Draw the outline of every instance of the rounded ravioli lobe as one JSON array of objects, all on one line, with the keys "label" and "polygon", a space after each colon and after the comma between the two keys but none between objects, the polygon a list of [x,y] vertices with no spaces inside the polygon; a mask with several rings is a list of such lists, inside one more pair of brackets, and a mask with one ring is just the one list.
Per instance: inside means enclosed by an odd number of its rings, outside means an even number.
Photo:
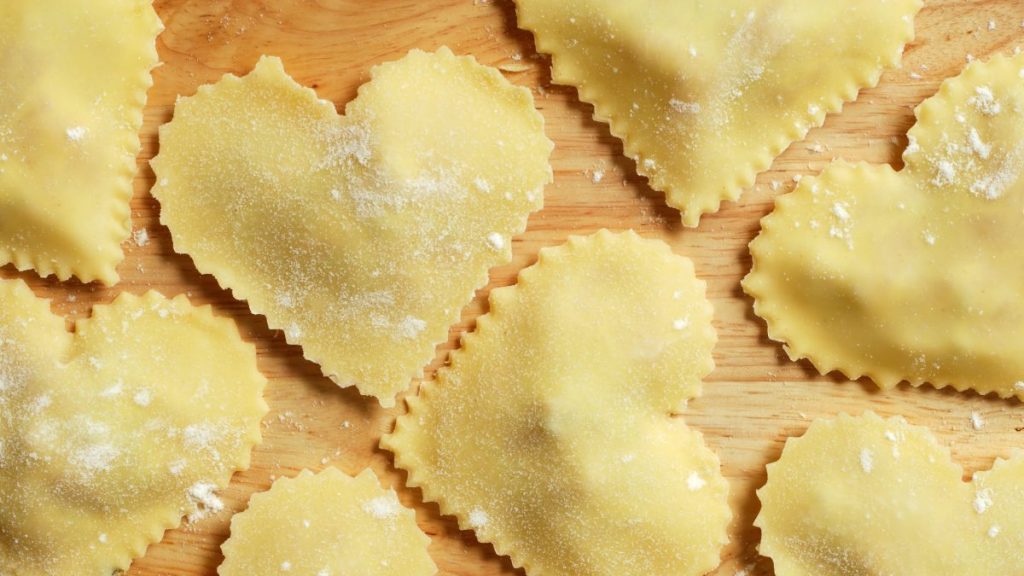
[{"label": "rounded ravioli lobe", "polygon": [[304,469],[296,478],[280,478],[267,492],[253,496],[249,508],[232,519],[231,536],[222,547],[225,559],[217,571],[220,576],[277,576],[288,573],[309,576],[433,576],[437,569],[427,552],[428,538],[416,525],[414,513],[400,504],[394,491],[382,489],[374,472],[366,470],[353,479],[333,467],[316,474]]},{"label": "rounded ravioli lobe", "polygon": [[1024,519],[1024,453],[1019,452],[1010,460],[998,460],[991,470],[975,474],[971,483],[963,482],[963,470],[952,462],[949,450],[939,445],[928,429],[910,425],[899,416],[885,420],[870,412],[855,418],[842,413],[837,419],[815,421],[802,437],[789,439],[779,461],[768,466],[768,483],[757,492],[763,506],[755,524],[762,530],[760,553],[772,558],[777,576],[860,576],[884,574],[982,576],[1024,574]]},{"label": "rounded ravioli lobe", "polygon": [[214,491],[226,486],[232,474],[249,466],[251,448],[260,441],[259,421],[268,409],[261,398],[265,380],[257,371],[254,347],[242,342],[232,321],[212,316],[210,307],[195,308],[182,296],[169,300],[151,291],[142,297],[123,293],[112,304],[95,307],[91,318],[78,321],[73,335],[66,330],[63,318],[51,314],[47,301],[38,299],[22,281],[1,280],[0,285],[0,573],[21,576],[109,576],[113,571],[124,570],[168,529],[178,526],[184,514],[194,519],[223,508]]},{"label": "rounded ravioli lobe", "polygon": [[434,382],[425,383],[382,445],[396,454],[396,464],[409,472],[409,485],[423,488],[424,496],[458,518],[459,524],[533,575],[699,575],[717,567],[731,514],[726,501],[728,489],[715,454],[705,447],[702,436],[671,416],[700,392],[701,380],[713,367],[711,353],[716,337],[711,325],[712,309],[688,259],[673,255],[665,243],[604,231],[589,237],[572,237],[565,246],[541,250],[539,263],[521,272],[517,286],[496,289],[490,295],[490,307]]}]

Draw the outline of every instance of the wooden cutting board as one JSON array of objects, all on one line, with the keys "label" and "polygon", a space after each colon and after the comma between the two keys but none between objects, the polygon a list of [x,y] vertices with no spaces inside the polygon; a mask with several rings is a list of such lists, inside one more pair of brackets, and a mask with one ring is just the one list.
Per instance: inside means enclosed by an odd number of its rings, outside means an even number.
[{"label": "wooden cutting board", "polygon": [[[143,246],[126,243],[127,259],[119,268],[123,282],[114,288],[51,281],[3,267],[0,276],[25,278],[39,295],[52,298],[54,309],[76,319],[88,315],[92,304],[108,302],[121,291],[140,293],[152,288],[169,295],[186,292],[195,304],[212,303],[218,313],[236,320],[244,337],[258,347],[260,367],[270,380],[266,398],[272,410],[264,422],[264,443],[255,450],[252,469],[236,476],[224,495],[226,512],[170,533],[131,567],[130,576],[213,575],[221,560],[219,546],[228,535],[230,515],[245,508],[248,497],[269,487],[274,478],[331,465],[353,474],[368,466],[398,490],[403,503],[416,509],[418,523],[434,539],[430,551],[443,575],[487,576],[518,573],[510,564],[423,500],[420,491],[403,488],[405,474],[394,469],[391,456],[375,447],[400,409],[384,411],[352,390],[336,388],[292,346],[209,277],[199,275],[188,257],[174,254],[168,231],[158,224],[159,206],[147,192],[154,181],[147,162],[158,151],[157,128],[171,117],[176,96],[189,95],[228,72],[246,74],[261,54],[281,55],[290,74],[343,109],[374,64],[399,58],[412,48],[431,50],[446,44],[457,53],[473,54],[483,63],[506,68],[509,81],[532,88],[556,148],[552,160],[556,180],[546,191],[546,208],[531,218],[527,232],[514,241],[514,263],[492,270],[491,283],[468,305],[428,372],[428,376],[485,309],[490,288],[512,284],[519,269],[535,261],[539,248],[562,243],[568,235],[631,228],[646,236],[666,240],[677,253],[691,257],[714,305],[719,341],[715,353],[717,368],[684,417],[719,455],[729,481],[735,517],[718,575],[772,575],[771,562],[756,555],[759,532],[751,526],[760,506],[754,491],[765,482],[764,465],[777,459],[787,437],[801,434],[813,419],[869,409],[885,415],[903,414],[913,423],[931,427],[969,474],[1024,446],[1024,407],[1020,403],[926,388],[880,392],[869,382],[818,375],[807,362],[790,363],[779,345],[770,341],[738,283],[751,265],[746,245],[757,233],[759,219],[771,209],[773,197],[792,188],[794,175],[818,173],[833,157],[899,165],[906,131],[913,123],[913,107],[935,92],[941,79],[958,74],[969,57],[985,58],[1024,45],[1024,3],[1019,0],[928,0],[917,20],[917,40],[907,47],[903,69],[886,73],[881,83],[788,150],[742,199],[703,219],[698,230],[683,230],[677,213],[640,178],[605,125],[591,121],[592,108],[578,100],[574,89],[551,85],[548,59],[536,56],[531,36],[517,29],[512,0],[156,0],[156,7],[167,28],[157,41],[163,65],[157,69],[146,112],[132,214],[135,229],[147,229],[150,241]],[[971,412],[978,412],[986,423],[980,431],[971,427]]]}]

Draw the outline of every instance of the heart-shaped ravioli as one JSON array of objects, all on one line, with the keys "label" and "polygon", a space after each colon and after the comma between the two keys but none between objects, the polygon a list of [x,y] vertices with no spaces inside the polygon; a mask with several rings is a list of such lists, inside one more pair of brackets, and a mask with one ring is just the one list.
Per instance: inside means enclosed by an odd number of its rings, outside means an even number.
[{"label": "heart-shaped ravioli", "polygon": [[755,524],[762,529],[761,553],[772,558],[777,576],[867,576],[871,575],[932,576],[938,575],[983,576],[1024,574],[1024,453],[1008,461],[998,460],[990,471],[975,474],[971,483],[962,482],[963,472],[927,429],[909,425],[902,417],[884,420],[871,412],[857,418],[842,414],[837,420],[815,421],[803,437],[788,440],[780,460],[768,466],[768,482],[758,493],[763,506]]},{"label": "heart-shaped ravioli", "polygon": [[396,465],[409,471],[409,482],[484,541],[532,575],[700,575],[717,566],[731,514],[726,501],[728,489],[715,454],[705,446],[701,435],[670,415],[699,393],[702,378],[714,368],[711,353],[716,338],[711,323],[712,309],[688,259],[675,256],[664,243],[604,231],[587,238],[572,237],[566,246],[541,250],[539,263],[521,272],[517,286],[492,291],[489,313],[478,319],[475,332],[464,336],[462,348],[433,383],[425,383],[382,445],[395,453]]},{"label": "heart-shaped ravioli", "polygon": [[876,85],[884,67],[898,65],[904,43],[913,38],[913,20],[922,0],[832,0],[827,2],[800,0],[631,0],[516,0],[520,26],[535,33],[538,50],[551,54],[553,80],[577,87],[581,99],[595,106],[595,118],[609,123],[612,133],[623,140],[625,153],[636,161],[638,173],[648,177],[653,188],[665,192],[668,204],[681,210],[685,226],[696,226],[702,214],[716,212],[723,200],[734,200],[790,143],[802,139],[810,128],[823,124],[826,113],[840,110],[844,101],[854,100],[860,88]]},{"label": "heart-shaped ravioli", "polygon": [[117,282],[116,265],[124,258],[120,245],[130,235],[129,206],[147,89],[152,85],[150,70],[159,63],[154,40],[163,27],[149,0],[4,0],[0,13],[0,215],[0,264],[13,263],[20,270],[33,268],[43,276],[54,274],[63,281],[73,275],[86,282],[99,280],[108,285]]},{"label": "heart-shaped ravioli", "polygon": [[248,468],[251,448],[260,441],[259,421],[267,409],[261,396],[265,380],[257,371],[253,347],[242,342],[232,321],[214,317],[208,307],[194,309],[183,296],[168,300],[153,292],[141,297],[122,294],[110,305],[96,307],[92,318],[79,321],[74,334],[67,332],[63,318],[51,314],[47,301],[37,299],[22,281],[0,280],[0,573],[21,576],[109,576],[114,570],[123,570],[187,514],[194,517],[221,509],[214,491],[226,486],[233,472]]},{"label": "heart-shaped ravioli", "polygon": [[268,492],[253,496],[248,509],[232,518],[231,536],[223,546],[225,560],[218,570],[219,576],[279,576],[284,573],[308,576],[432,576],[437,570],[426,550],[430,540],[416,525],[414,512],[402,506],[393,490],[384,490],[373,472],[368,469],[353,479],[332,467],[315,475],[306,470],[294,479],[277,480]]},{"label": "heart-shaped ravioli", "polygon": [[292,81],[276,58],[264,58],[245,79],[229,76],[178,104],[174,120],[161,130],[161,152],[152,164],[159,180],[152,192],[161,202],[161,220],[170,227],[176,250],[190,254],[201,271],[210,273],[294,343],[341,386],[355,385],[388,407],[430,359],[476,288],[486,284],[488,268],[511,260],[511,237],[523,230],[529,213],[542,207],[542,188],[552,178],[548,158],[554,145],[543,134],[543,122],[527,89],[513,87],[496,71],[442,49],[434,54],[414,51],[402,60],[376,67],[343,118],[337,115],[333,105]]},{"label": "heart-shaped ravioli", "polygon": [[778,197],[774,212],[762,220],[762,232],[750,245],[754,268],[742,284],[755,301],[755,312],[766,320],[771,338],[784,342],[791,358],[809,358],[822,373],[837,369],[852,379],[867,375],[885,389],[904,379],[917,386],[923,383],[1024,397],[1024,249],[1019,241],[1024,215],[1024,55],[971,64],[961,76],[945,82],[937,95],[920,104],[901,172],[879,165],[833,163],[817,178],[804,179],[794,192]]}]

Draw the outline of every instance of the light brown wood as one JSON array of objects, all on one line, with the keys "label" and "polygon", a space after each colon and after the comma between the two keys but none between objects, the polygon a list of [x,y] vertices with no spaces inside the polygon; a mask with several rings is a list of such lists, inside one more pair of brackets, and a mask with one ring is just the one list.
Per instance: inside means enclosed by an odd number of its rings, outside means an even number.
[{"label": "light brown wood", "polygon": [[[514,262],[492,271],[490,285],[467,307],[427,374],[433,371],[485,307],[488,289],[513,283],[518,270],[534,261],[540,248],[561,243],[568,235],[629,228],[669,242],[677,253],[691,257],[714,305],[720,341],[715,351],[717,367],[684,417],[720,456],[731,485],[735,518],[719,575],[770,576],[771,562],[757,556],[758,531],[751,526],[759,507],[754,491],[765,482],[764,466],[778,458],[786,437],[801,434],[812,419],[872,409],[884,415],[903,414],[913,423],[930,426],[969,473],[989,467],[994,459],[1024,445],[1024,408],[1020,403],[926,388],[880,392],[870,383],[818,375],[807,362],[790,363],[777,343],[770,342],[738,283],[751,264],[746,248],[776,195],[791,188],[794,174],[815,174],[834,157],[899,165],[906,130],[913,124],[913,107],[933,93],[942,79],[958,74],[969,54],[980,59],[1024,45],[1024,4],[1019,0],[929,0],[917,20],[917,40],[907,48],[903,69],[887,73],[880,84],[788,150],[742,199],[703,219],[698,230],[683,230],[677,212],[665,206],[662,195],[650,190],[604,125],[591,121],[592,107],[579,103],[574,89],[551,85],[547,59],[536,56],[531,36],[516,28],[512,0],[156,0],[156,7],[167,27],[158,42],[163,65],[157,70],[147,109],[132,214],[135,229],[146,228],[152,240],[144,248],[126,243],[127,259],[119,268],[123,282],[114,288],[50,281],[4,267],[0,276],[25,278],[39,295],[53,298],[53,309],[74,318],[86,316],[93,304],[108,302],[120,291],[140,293],[152,288],[169,295],[186,292],[196,304],[212,303],[218,313],[236,320],[244,337],[257,345],[260,367],[270,380],[263,444],[256,449],[251,470],[237,475],[224,495],[228,511],[192,526],[170,532],[129,570],[131,576],[198,576],[215,574],[231,513],[242,510],[251,494],[267,489],[275,477],[334,464],[350,474],[371,466],[415,510],[421,527],[434,539],[430,550],[443,575],[486,576],[517,573],[510,564],[423,500],[419,491],[403,488],[404,476],[375,444],[401,409],[385,411],[350,389],[338,389],[292,346],[209,277],[199,275],[188,257],[174,254],[168,231],[158,224],[158,205],[147,192],[154,181],[147,162],[158,150],[157,127],[171,118],[176,95],[188,95],[227,72],[246,74],[261,54],[280,55],[294,77],[343,109],[374,64],[399,58],[409,49],[448,46],[490,65],[510,65],[521,55],[527,71],[505,74],[512,82],[532,88],[556,148],[552,160],[556,181],[546,190],[546,208],[531,218],[528,231],[514,242]],[[979,432],[970,427],[971,411],[978,411],[987,423]],[[595,185],[586,172],[601,166],[607,174]],[[812,142],[825,146],[824,154],[810,151]]]}]

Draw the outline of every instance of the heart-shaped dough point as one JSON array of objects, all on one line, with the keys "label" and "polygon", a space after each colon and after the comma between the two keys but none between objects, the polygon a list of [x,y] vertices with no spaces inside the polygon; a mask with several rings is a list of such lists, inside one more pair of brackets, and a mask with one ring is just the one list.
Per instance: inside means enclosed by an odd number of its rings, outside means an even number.
[{"label": "heart-shaped dough point", "polygon": [[497,71],[443,49],[435,53],[412,52],[402,60],[378,66],[340,118],[332,105],[288,78],[279,59],[265,57],[246,78],[230,76],[178,103],[174,120],[161,129],[161,153],[152,163],[158,179],[152,193],[161,202],[161,221],[170,227],[176,250],[190,254],[201,272],[210,273],[283,334],[342,387],[352,385],[389,407],[430,359],[477,288],[486,284],[489,268],[511,260],[511,237],[524,229],[528,215],[542,206],[542,188],[552,178],[548,158],[552,148],[528,90],[511,86]]},{"label": "heart-shaped dough point", "polygon": [[802,437],[788,440],[780,460],[768,466],[768,482],[758,493],[763,507],[755,523],[763,531],[759,552],[772,558],[777,576],[863,576],[886,575],[915,576],[1009,576],[1024,573],[1024,453],[1008,461],[997,460],[992,470],[975,474],[971,483],[962,482],[963,470],[952,462],[949,450],[939,445],[927,429],[910,425],[900,417],[884,420],[871,412],[857,418],[842,414],[835,420],[815,421]]},{"label": "heart-shaped dough point", "polygon": [[720,472],[718,458],[681,419],[669,417],[699,393],[702,377],[711,372],[715,334],[711,324],[712,308],[689,260],[673,255],[665,243],[643,240],[634,233],[616,235],[604,231],[588,238],[572,237],[566,246],[541,250],[539,263],[521,272],[517,286],[493,290],[488,314],[478,318],[476,330],[464,337],[462,349],[453,354],[450,368],[439,370],[436,382],[425,383],[382,445],[395,453],[397,465],[409,471],[409,485],[421,487],[427,500],[439,502],[442,512],[455,515],[461,524],[531,574],[550,576],[599,576],[702,575],[717,566],[731,514],[726,501],[728,486]]},{"label": "heart-shaped dough point", "polygon": [[1024,214],[1024,54],[970,64],[961,76],[945,81],[937,95],[922,103],[916,111],[918,122],[909,133],[910,144],[904,154],[905,167],[898,172],[887,166],[835,162],[816,178],[805,178],[794,192],[778,197],[774,211],[762,220],[762,232],[750,245],[754,267],[742,284],[755,301],[755,312],[767,322],[770,337],[784,343],[791,358],[809,358],[820,372],[839,370],[851,379],[866,375],[886,389],[905,379],[915,386],[923,383],[1024,398],[1024,245],[1020,240]]},{"label": "heart-shaped dough point", "polygon": [[110,305],[95,307],[92,318],[78,321],[74,335],[66,330],[63,318],[51,314],[47,301],[38,299],[22,281],[0,280],[0,574],[22,576],[109,576],[114,570],[125,570],[185,514],[194,517],[219,510],[221,504],[213,492],[226,486],[233,472],[249,467],[250,449],[260,441],[259,421],[267,409],[261,394],[266,380],[257,371],[254,347],[242,342],[232,321],[214,317],[209,307],[193,308],[183,296],[168,300],[152,291],[141,298],[123,293]]},{"label": "heart-shaped dough point", "polygon": [[589,0],[517,0],[519,25],[535,33],[538,50],[552,55],[552,75],[556,82],[577,87],[581,100],[595,105],[594,118],[609,123],[612,134],[623,140],[625,153],[636,161],[638,173],[649,178],[652,188],[665,192],[667,203],[681,210],[684,225],[696,227],[702,214],[716,212],[723,200],[735,200],[784,149],[855,97],[859,89],[877,84],[883,68],[898,65],[904,44],[913,38],[913,17],[922,5],[921,0]]}]

